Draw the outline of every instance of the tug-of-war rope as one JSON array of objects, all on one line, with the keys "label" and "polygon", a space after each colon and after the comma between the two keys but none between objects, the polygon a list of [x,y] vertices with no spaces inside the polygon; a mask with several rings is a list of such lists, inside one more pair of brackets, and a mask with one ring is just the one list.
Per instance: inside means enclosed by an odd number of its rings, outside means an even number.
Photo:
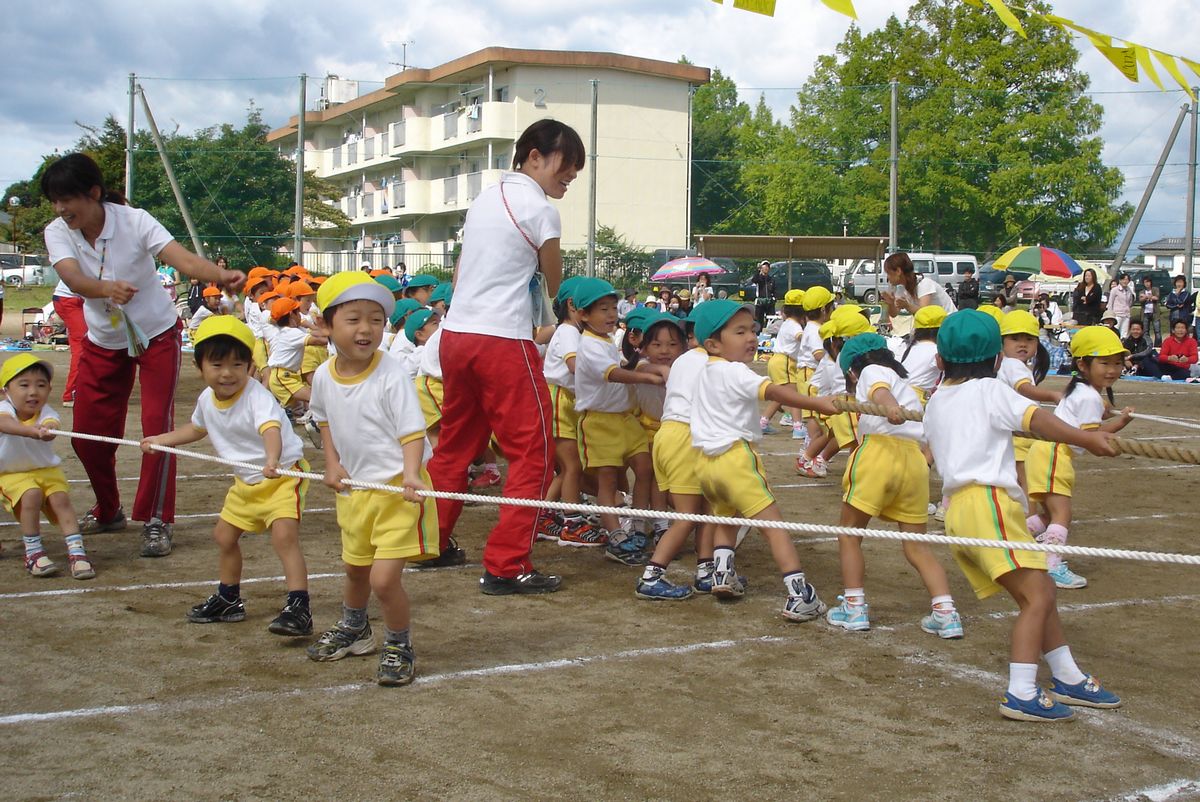
[{"label": "tug-of-war rope", "polygon": [[[1200,555],[1155,552],[1027,542],[1013,542],[925,533],[917,533],[783,521],[766,521],[744,518],[544,501],[539,499],[513,498],[429,490],[416,492],[421,497],[487,504],[518,506],[590,514],[606,514],[631,518],[680,520],[703,524],[755,527],[765,526],[812,535],[852,536],[885,540],[921,542],[935,544],[1031,551],[1052,552],[1067,556],[1095,557],[1191,565],[1200,565]],[[151,445],[151,450],[183,457],[260,472],[263,466],[172,447]],[[138,441],[70,431],[55,430],[55,434],[66,437],[140,448]],[[1155,449],[1171,450],[1171,455],[1131,450],[1123,452],[1200,464],[1200,454],[1189,452],[1190,460],[1175,454],[1185,450],[1155,446]],[[343,483],[350,488],[402,493],[403,489],[397,486],[349,479]],[[887,415],[884,406],[837,401],[848,410],[868,414]],[[322,482],[323,474],[279,468],[278,475]],[[1124,444],[1134,444],[1138,449],[1151,448],[1147,444],[1123,439]]]}]

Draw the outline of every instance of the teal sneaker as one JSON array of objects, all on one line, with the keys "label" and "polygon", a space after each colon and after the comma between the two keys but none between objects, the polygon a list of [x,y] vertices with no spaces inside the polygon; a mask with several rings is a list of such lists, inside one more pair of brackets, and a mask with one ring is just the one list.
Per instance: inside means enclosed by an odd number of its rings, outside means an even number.
[{"label": "teal sneaker", "polygon": [[1021,700],[1006,692],[1000,704],[999,709],[1002,716],[1009,719],[1020,721],[1047,722],[1059,722],[1072,720],[1075,712],[1065,705],[1055,701],[1039,689],[1037,696],[1030,700]]},{"label": "teal sneaker", "polygon": [[1048,694],[1060,703],[1067,705],[1109,709],[1120,707],[1122,702],[1118,696],[1103,688],[1099,680],[1091,675],[1087,675],[1084,681],[1073,685],[1067,685],[1054,678]]},{"label": "teal sneaker", "polygon": [[1087,579],[1070,570],[1070,569],[1065,561],[1058,565],[1055,569],[1049,570],[1048,574],[1055,583],[1056,587],[1062,589],[1080,589],[1086,587],[1088,583]]},{"label": "teal sneaker", "polygon": [[635,595],[639,598],[657,601],[676,601],[688,599],[693,593],[693,589],[688,585],[676,585],[662,576],[658,576],[653,582],[640,579],[635,590]]},{"label": "teal sneaker", "polygon": [[919,624],[924,632],[935,635],[944,639],[962,639],[964,635],[961,619],[957,611],[943,612],[935,610],[929,615],[924,617]]},{"label": "teal sneaker", "polygon": [[827,622],[832,625],[850,631],[866,631],[870,629],[868,609],[869,605],[865,603],[857,605],[852,605],[846,602],[844,596],[837,597],[842,604],[828,610],[826,617]]}]

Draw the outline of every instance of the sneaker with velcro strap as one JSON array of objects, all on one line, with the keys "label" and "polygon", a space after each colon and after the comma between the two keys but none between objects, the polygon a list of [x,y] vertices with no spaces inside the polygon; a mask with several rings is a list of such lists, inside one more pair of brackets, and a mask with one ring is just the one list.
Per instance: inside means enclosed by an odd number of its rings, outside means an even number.
[{"label": "sneaker with velcro strap", "polygon": [[308,605],[298,600],[292,600],[287,602],[278,616],[268,625],[268,631],[277,635],[292,637],[306,636],[312,634],[312,615]]},{"label": "sneaker with velcro strap", "polygon": [[24,559],[25,568],[32,577],[49,577],[57,574],[60,569],[58,565],[50,559],[47,553],[43,550],[27,556]]},{"label": "sneaker with velcro strap", "polygon": [[608,536],[602,528],[594,527],[581,517],[573,519],[569,518],[565,520],[559,534],[558,540],[559,546],[570,547],[604,547],[608,542]]},{"label": "sneaker with velcro strap", "polygon": [[246,616],[244,601],[240,598],[233,600],[228,600],[217,594],[213,594],[205,601],[192,607],[186,616],[189,622],[202,624],[213,623],[234,623],[243,621]]},{"label": "sneaker with velcro strap", "polygon": [[828,610],[826,617],[827,622],[831,625],[849,631],[866,631],[870,630],[869,613],[869,607],[867,603],[852,604],[847,601],[844,596],[838,596],[840,604]]},{"label": "sneaker with velcro strap", "polygon": [[924,632],[936,635],[943,639],[960,639],[964,637],[964,633],[960,614],[955,610],[945,611],[935,610],[921,619],[920,626]]},{"label": "sneaker with velcro strap", "polygon": [[503,577],[497,576],[485,570],[480,579],[480,589],[483,594],[496,596],[507,595],[532,595],[556,592],[561,587],[561,576],[544,574],[535,570],[512,577]]},{"label": "sneaker with velcro strap", "polygon": [[635,590],[635,595],[639,598],[656,601],[678,601],[687,599],[693,595],[693,588],[688,585],[676,585],[660,575],[651,582],[640,578]]},{"label": "sneaker with velcro strap", "polygon": [[1087,579],[1071,570],[1065,560],[1053,569],[1048,570],[1049,575],[1058,589],[1081,589],[1086,587],[1088,583]]},{"label": "sneaker with velcro strap", "polygon": [[321,635],[319,639],[306,650],[308,657],[314,661],[322,662],[339,660],[349,655],[361,656],[375,651],[376,645],[369,622],[364,625],[362,629],[356,630],[347,626],[341,620],[335,626]]},{"label": "sneaker with velcro strap", "polygon": [[415,677],[415,654],[411,644],[405,644],[388,642],[384,644],[381,654],[377,677],[378,685],[391,687],[411,684]]},{"label": "sneaker with velcro strap", "polygon": [[1115,694],[1103,688],[1099,680],[1091,675],[1086,675],[1084,680],[1077,684],[1069,685],[1053,678],[1049,694],[1055,700],[1066,705],[1108,709],[1120,707],[1122,703],[1121,699]]},{"label": "sneaker with velcro strap", "polygon": [[647,536],[640,532],[633,532],[624,537],[619,537],[621,530],[609,534],[605,553],[608,558],[623,565],[636,566],[646,565],[651,555]]},{"label": "sneaker with velcro strap", "polygon": [[711,584],[708,592],[715,597],[721,599],[738,599],[744,595],[746,587],[741,577],[732,571],[714,571],[711,577]]},{"label": "sneaker with velcro strap", "polygon": [[1061,722],[1073,720],[1075,714],[1071,708],[1052,699],[1039,688],[1036,696],[1029,700],[1022,700],[1006,692],[999,706],[1000,714],[1006,718],[1019,721],[1046,722]]}]

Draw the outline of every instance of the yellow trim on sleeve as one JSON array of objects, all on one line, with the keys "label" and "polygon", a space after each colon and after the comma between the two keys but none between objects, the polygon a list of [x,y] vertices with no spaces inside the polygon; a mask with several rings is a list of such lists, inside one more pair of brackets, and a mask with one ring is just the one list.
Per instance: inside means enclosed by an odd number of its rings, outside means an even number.
[{"label": "yellow trim on sleeve", "polygon": [[1023,431],[1031,431],[1031,424],[1034,413],[1038,410],[1037,405],[1030,405],[1026,410],[1022,417],[1022,423]]},{"label": "yellow trim on sleeve", "polygon": [[891,387],[889,383],[881,381],[871,385],[871,386],[866,394],[869,400],[876,390],[883,388],[891,391]]},{"label": "yellow trim on sleeve", "polygon": [[317,424],[319,428],[328,428],[329,424],[328,421],[318,421]]},{"label": "yellow trim on sleeve", "polygon": [[273,420],[268,420],[261,425],[258,429],[259,435],[263,434],[267,430],[273,428],[281,428],[281,422]]},{"label": "yellow trim on sleeve", "polygon": [[763,381],[760,385],[758,389],[758,396],[759,400],[765,400],[767,389],[772,383],[769,379]]},{"label": "yellow trim on sleeve", "polygon": [[571,352],[564,355],[563,360],[564,362],[569,359],[576,358],[577,356],[576,352]]},{"label": "yellow trim on sleeve", "polygon": [[427,435],[423,430],[406,436],[399,439],[401,446],[417,440],[422,439]]},{"label": "yellow trim on sleeve", "polygon": [[1013,387],[1014,390],[1018,390],[1024,385],[1033,383],[1030,379],[1026,378],[1022,378],[1015,383]]},{"label": "yellow trim on sleeve", "polygon": [[607,381],[611,372],[619,367],[618,365],[611,365],[604,373],[604,377]]},{"label": "yellow trim on sleeve", "polygon": [[1091,424],[1082,424],[1079,428],[1085,431],[1089,431],[1096,430],[1100,428],[1100,423],[1093,423]]}]

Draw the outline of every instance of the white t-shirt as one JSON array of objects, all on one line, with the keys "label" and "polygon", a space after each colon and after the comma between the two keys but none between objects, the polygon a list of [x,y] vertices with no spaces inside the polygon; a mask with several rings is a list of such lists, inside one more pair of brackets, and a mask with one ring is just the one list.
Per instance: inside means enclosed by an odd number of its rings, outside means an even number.
[{"label": "white t-shirt", "polygon": [[444,324],[449,331],[481,334],[512,339],[532,340],[533,328],[530,283],[538,266],[538,250],[549,240],[562,237],[559,211],[549,203],[541,187],[523,172],[503,173],[500,183],[484,189],[471,205],[465,217],[462,250],[458,266],[453,303]]},{"label": "white t-shirt", "polygon": [[[16,435],[0,434],[0,473],[26,472],[38,469],[58,466],[62,460],[54,451],[51,442]],[[29,425],[48,425],[52,428],[57,428],[60,419],[58,414],[48,405],[41,410],[40,417],[37,421],[20,421]],[[0,401],[0,415],[6,415],[17,418],[16,410],[6,398]]]},{"label": "white t-shirt", "polygon": [[76,293],[74,293],[64,281],[60,279],[56,285],[52,293],[52,297],[61,298],[74,298],[81,297]]},{"label": "white t-shirt", "polygon": [[219,307],[222,313],[231,315],[235,314],[238,299],[236,295],[230,295],[222,293],[219,304]]},{"label": "white t-shirt", "polygon": [[697,347],[689,350],[675,360],[671,367],[665,387],[662,421],[674,421],[687,424],[691,423],[695,391],[709,358],[707,352],[702,348]]},{"label": "white t-shirt", "polygon": [[745,364],[712,357],[705,366],[696,387],[691,424],[691,444],[708,456],[718,456],[739,441],[757,442],[762,437],[759,422],[759,403],[770,383],[768,379],[756,373]]},{"label": "white t-shirt", "polygon": [[927,340],[915,341],[902,363],[908,374],[908,383],[925,391],[927,396],[937,385],[942,373],[936,363],[937,351],[936,342]]},{"label": "white t-shirt", "polygon": [[[870,396],[872,392],[882,386],[888,389],[902,408],[919,412],[922,408],[920,402],[910,384],[891,369],[880,365],[871,364],[864,367],[858,378],[855,396],[859,402],[873,402]],[[874,415],[861,415],[859,429],[863,435],[875,434],[906,438],[919,441],[924,440],[924,431],[922,421],[905,421],[898,426],[890,423],[885,417]]]},{"label": "white t-shirt", "polygon": [[933,303],[940,306],[949,314],[958,311],[956,306],[943,286],[936,281],[928,277],[921,277],[917,284],[917,298],[912,298],[904,285],[895,285],[890,288],[897,300],[909,300],[914,306],[919,303],[919,299],[931,294],[935,296]]},{"label": "white t-shirt", "polygon": [[207,306],[201,305],[192,315],[188,323],[188,328],[193,331],[198,328],[203,321],[214,314]]},{"label": "white t-shirt", "polygon": [[1012,441],[1013,433],[1027,430],[1028,423],[1037,406],[998,380],[985,378],[966,381],[960,384],[943,384],[931,398],[925,411],[924,422],[927,439],[943,482],[943,491],[947,494],[970,484],[999,487],[1024,504],[1024,496],[1018,483]]},{"label": "white t-shirt", "polygon": [[264,326],[268,324],[267,316],[263,312],[259,304],[247,296],[244,303],[244,316],[246,324],[251,330],[256,338],[263,339]]},{"label": "white t-shirt", "polygon": [[443,378],[440,357],[440,340],[442,331],[440,326],[428,340],[422,350],[418,370],[418,376],[431,376],[439,380]]},{"label": "white t-shirt", "polygon": [[997,373],[997,379],[1015,390],[1026,383],[1034,383],[1033,373],[1027,364],[1018,359],[1010,357],[1004,357]]},{"label": "white t-shirt", "polygon": [[611,371],[620,367],[621,354],[608,338],[597,335],[589,331],[583,331],[576,354],[575,386],[576,390],[576,408],[577,412],[594,411],[617,413],[628,412],[631,408],[630,394],[626,385],[609,381],[607,377]]},{"label": "white t-shirt", "polygon": [[797,365],[802,368],[815,369],[817,363],[813,353],[825,349],[819,333],[820,325],[813,321],[808,321],[803,330],[796,353]]},{"label": "white t-shirt", "polygon": [[404,353],[392,358],[399,362],[403,370],[409,375],[410,379],[416,379],[424,356],[426,345],[419,345]]},{"label": "white t-shirt", "polygon": [[799,322],[787,317],[783,322],[774,340],[773,352],[784,354],[795,362],[800,348],[800,337],[803,332]]},{"label": "white t-shirt", "polygon": [[[104,226],[93,248],[79,231],[69,229],[62,218],[56,218],[46,226],[44,237],[52,266],[67,258],[77,260],[83,274],[88,277],[129,282],[137,287],[137,293],[121,308],[130,321],[136,324],[147,337],[153,338],[175,325],[178,315],[170,295],[160,282],[155,266],[155,258],[173,239],[169,232],[145,210],[105,202],[103,206],[105,214]],[[85,298],[83,304],[89,339],[98,346],[112,350],[125,350],[128,346],[128,336],[123,322],[113,326],[108,298]]]},{"label": "white t-shirt", "polygon": [[547,347],[543,368],[544,376],[549,384],[561,387],[573,392],[575,387],[575,376],[568,367],[566,360],[577,354],[581,337],[580,330],[570,323],[563,323],[558,326]]},{"label": "white t-shirt", "polygon": [[267,365],[271,368],[280,368],[299,373],[303,363],[304,350],[309,336],[308,331],[301,327],[281,327],[271,324],[274,334],[270,341],[270,347]]},{"label": "white t-shirt", "polygon": [[402,330],[395,333],[387,349],[388,353],[397,358],[403,358],[412,352],[416,347],[406,336]]},{"label": "white t-shirt", "polygon": [[[282,449],[279,463],[280,467],[289,468],[303,458],[303,444],[288,421],[284,411],[272,394],[259,382],[249,381],[239,395],[227,401],[220,401],[215,398],[211,388],[206,388],[198,398],[191,420],[192,425],[206,432],[217,453],[221,458],[262,465],[266,460],[266,452],[261,433],[272,426],[279,428],[282,440]],[[234,473],[247,484],[257,484],[265,479],[261,472],[235,466]]]},{"label": "white t-shirt", "polygon": [[810,382],[817,390],[819,395],[826,397],[845,394],[846,390],[845,377],[836,362],[826,354],[818,364]]},{"label": "white t-shirt", "polygon": [[665,400],[665,387],[660,385],[638,384],[633,386],[635,398],[638,409],[645,415],[654,420],[661,421]]},{"label": "white t-shirt", "polygon": [[334,373],[336,359],[323,363],[314,374],[310,407],[314,420],[328,426],[341,463],[352,479],[386,484],[404,472],[402,443],[419,436],[424,443],[423,464],[430,459],[431,449],[425,434],[425,421],[413,381],[396,359],[378,351],[372,359],[371,367],[358,376],[342,377]]},{"label": "white t-shirt", "polygon": [[[1054,414],[1072,427],[1094,429],[1102,423],[1105,409],[1104,401],[1097,390],[1082,381],[1077,383],[1071,393],[1062,399],[1055,408]],[[1076,446],[1071,446],[1076,455],[1084,453],[1086,449]]]}]

